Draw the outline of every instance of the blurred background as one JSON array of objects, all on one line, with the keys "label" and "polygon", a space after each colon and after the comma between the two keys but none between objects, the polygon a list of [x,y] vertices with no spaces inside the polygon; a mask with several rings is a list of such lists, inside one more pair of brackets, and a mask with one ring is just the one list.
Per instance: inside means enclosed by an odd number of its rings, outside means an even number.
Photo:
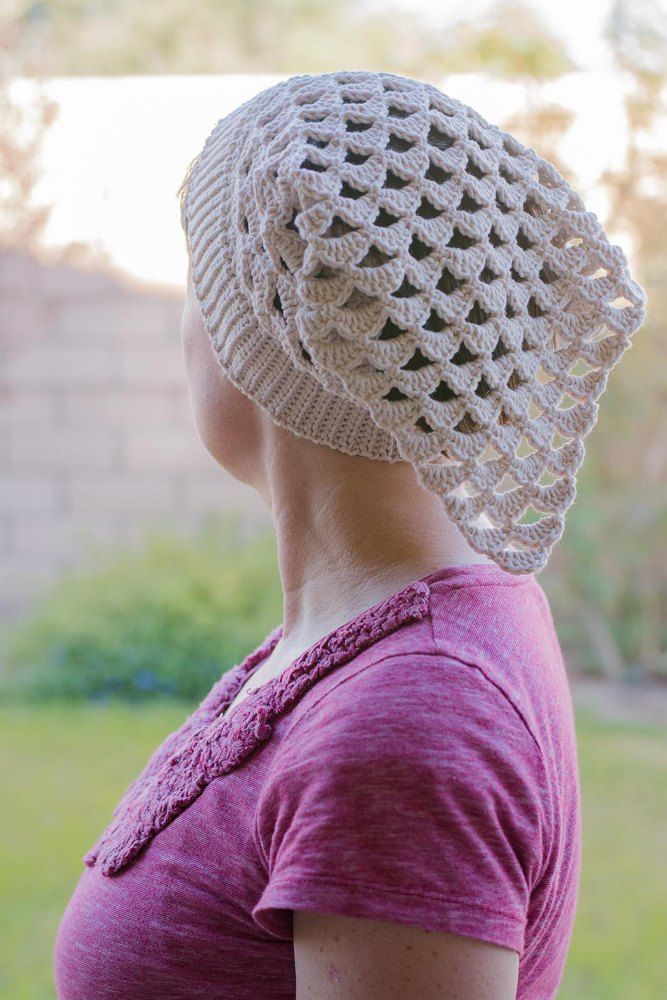
[{"label": "blurred background", "polygon": [[584,867],[577,923],[561,998],[650,1000],[667,996],[664,943],[667,914],[667,368],[667,5],[659,0],[497,3],[430,0],[164,0],[0,0],[0,630],[0,744],[4,753],[0,784],[6,819],[0,832],[0,994],[12,999],[52,997],[51,953],[55,928],[80,871],[82,855],[106,824],[113,805],[153,749],[211,687],[282,619],[275,546],[266,511],[256,495],[217,467],[195,437],[182,366],[179,327],[187,265],[175,191],[216,120],[286,75],[355,68],[382,69],[428,81],[463,101],[555,163],[625,252],[649,299],[648,319],[608,383],[564,534],[540,580],[549,596],[571,678],[578,718],[584,806]]}]

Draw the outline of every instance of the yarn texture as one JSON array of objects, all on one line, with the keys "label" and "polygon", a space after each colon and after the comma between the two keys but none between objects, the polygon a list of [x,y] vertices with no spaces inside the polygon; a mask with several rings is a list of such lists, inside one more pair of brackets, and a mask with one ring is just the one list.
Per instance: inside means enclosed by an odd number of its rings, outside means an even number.
[{"label": "yarn texture", "polygon": [[421,486],[434,492],[471,546],[510,573],[535,572],[546,564],[576,493],[576,474],[584,457],[583,439],[593,426],[608,377],[645,317],[645,292],[630,276],[623,250],[608,240],[598,220],[552,164],[470,108],[427,83],[388,73],[356,70],[290,77],[257,95],[217,122],[183,184],[182,221],[189,247],[193,285],[217,358],[230,380],[291,432],[346,453],[392,462],[410,461]]}]

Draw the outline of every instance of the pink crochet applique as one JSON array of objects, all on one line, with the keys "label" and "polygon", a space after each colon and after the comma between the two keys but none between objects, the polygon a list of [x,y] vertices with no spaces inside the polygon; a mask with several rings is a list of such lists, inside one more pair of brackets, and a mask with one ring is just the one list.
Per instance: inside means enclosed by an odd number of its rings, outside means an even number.
[{"label": "pink crochet applique", "polygon": [[197,798],[211,781],[228,773],[240,764],[271,735],[274,721],[297,702],[306,691],[333,668],[348,662],[364,650],[408,621],[417,620],[427,615],[430,589],[426,582],[416,581],[341,626],[309,648],[280,675],[263,684],[248,695],[228,717],[223,714],[254,669],[265,659],[280,639],[282,626],[277,626],[261,644],[217,683],[198,708],[177,731],[171,734],[151,758],[141,775],[132,783],[114,811],[114,819],[84,858],[87,867],[99,865],[103,875],[114,875],[138,855],[148,842]]}]

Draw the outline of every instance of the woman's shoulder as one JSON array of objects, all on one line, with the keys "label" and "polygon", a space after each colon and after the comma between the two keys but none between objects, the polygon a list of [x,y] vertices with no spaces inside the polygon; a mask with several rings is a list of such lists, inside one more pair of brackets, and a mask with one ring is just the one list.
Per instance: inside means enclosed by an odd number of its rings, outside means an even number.
[{"label": "woman's shoulder", "polygon": [[345,788],[350,780],[379,783],[404,797],[416,781],[423,788],[440,789],[439,794],[487,799],[491,814],[499,802],[532,803],[538,827],[549,842],[555,816],[564,810],[576,813],[578,790],[576,743],[569,688],[546,596],[535,577],[489,572],[438,574],[427,583],[428,591],[420,616],[383,635],[312,686],[285,719],[270,768],[270,785],[298,774],[304,779],[324,767],[331,789]]},{"label": "woman's shoulder", "polygon": [[[577,804],[573,741],[550,735],[545,726],[568,726],[553,719],[559,712],[539,706],[552,682],[528,674],[554,673],[545,598],[535,579],[490,574],[437,574],[420,593],[419,615],[378,636],[311,687],[284,719],[257,803],[256,834],[272,876],[256,912],[261,919],[273,907],[316,908],[372,915],[485,938],[522,950],[530,898],[553,858],[566,850],[562,816],[568,817],[567,831],[576,834]],[[349,874],[335,880],[339,896],[332,904],[333,870]]]},{"label": "woman's shoulder", "polygon": [[[268,767],[256,811],[256,830],[264,854],[271,862],[275,897],[268,891],[260,906],[297,906],[300,897],[283,895],[286,886],[303,881],[305,867],[309,893],[332,884],[329,876],[333,863],[352,873],[380,914],[389,871],[393,906],[403,899],[406,915],[424,902],[416,917],[427,926],[455,929],[459,933],[477,933],[482,922],[505,921],[503,943],[521,948],[529,892],[542,874],[553,835],[552,783],[541,750],[520,712],[477,665],[440,648],[436,633],[440,610],[436,606],[419,620],[405,624],[317,683],[289,716]],[[453,919],[453,901],[466,915],[460,924]]]},{"label": "woman's shoulder", "polygon": [[[474,674],[512,708],[552,766],[558,767],[575,757],[574,722],[570,687],[564,658],[547,595],[535,574],[513,575],[500,571],[480,580],[473,574],[469,582],[464,578],[448,588],[443,580],[436,580],[430,588],[429,614],[434,636],[434,651],[445,659],[456,663]],[[560,752],[560,758],[553,758],[556,746]]]},{"label": "woman's shoulder", "polygon": [[567,723],[569,692],[563,661],[546,596],[533,574],[520,576],[484,567],[455,567],[425,577],[426,598],[419,616],[384,630],[308,691],[292,714],[288,731],[304,735],[312,725],[322,740],[328,732],[334,738],[371,732],[381,738],[393,739],[395,727],[405,734],[430,734],[433,739],[452,734],[455,726],[499,726],[503,718],[519,737],[531,739],[539,749],[547,740],[542,730],[547,703],[561,711]]},{"label": "woman's shoulder", "polygon": [[533,732],[521,707],[477,664],[431,648],[421,641],[410,649],[409,625],[400,649],[385,646],[376,658],[366,657],[363,663],[350,662],[325,684],[317,685],[303,701],[286,727],[278,757],[278,763],[293,759],[299,763],[307,756],[333,764],[338,758],[344,763],[355,757],[366,766],[392,757],[394,769],[414,767],[419,759],[427,766],[440,767],[443,759],[469,761],[471,753],[481,758],[490,750],[497,760],[501,755],[523,761],[526,768],[542,773],[540,735]]}]

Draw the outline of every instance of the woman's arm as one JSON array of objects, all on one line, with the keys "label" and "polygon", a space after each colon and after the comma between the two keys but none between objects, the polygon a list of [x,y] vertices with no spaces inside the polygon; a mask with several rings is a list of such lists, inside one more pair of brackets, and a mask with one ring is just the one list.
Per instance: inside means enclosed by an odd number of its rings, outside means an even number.
[{"label": "woman's arm", "polygon": [[514,1000],[516,994],[519,956],[515,951],[479,940],[395,923],[294,910],[294,946],[297,990],[295,1000],[417,1000]]}]

